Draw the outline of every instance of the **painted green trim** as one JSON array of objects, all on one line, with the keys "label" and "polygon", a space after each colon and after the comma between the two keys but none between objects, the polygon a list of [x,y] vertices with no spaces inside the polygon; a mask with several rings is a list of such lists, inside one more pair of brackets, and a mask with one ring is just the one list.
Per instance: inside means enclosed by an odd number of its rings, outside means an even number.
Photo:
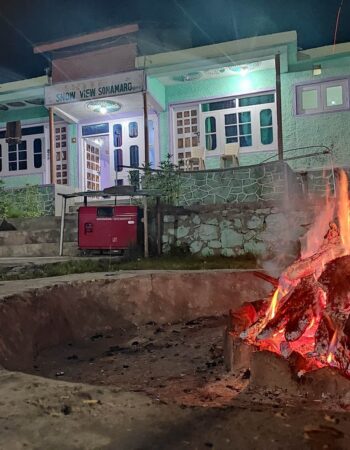
[{"label": "painted green trim", "polygon": [[166,99],[165,86],[156,78],[152,77],[148,77],[147,80],[147,89],[153,97],[158,103],[162,108],[164,110],[166,107]]},{"label": "painted green trim", "polygon": [[12,110],[4,112],[0,112],[0,126],[5,126],[6,122],[21,120],[21,121],[33,119],[44,118],[48,118],[48,111],[43,105],[38,107],[23,108],[16,110]]}]

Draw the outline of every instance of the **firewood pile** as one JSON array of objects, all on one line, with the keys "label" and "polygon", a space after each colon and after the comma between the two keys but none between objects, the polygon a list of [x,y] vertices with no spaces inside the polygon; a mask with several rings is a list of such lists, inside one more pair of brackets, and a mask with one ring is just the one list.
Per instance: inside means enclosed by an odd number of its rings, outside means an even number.
[{"label": "firewood pile", "polygon": [[304,361],[303,367],[311,370],[327,366],[333,367],[345,375],[350,376],[350,255],[342,240],[341,232],[335,222],[331,222],[322,246],[312,257],[298,260],[283,272],[278,280],[261,273],[256,274],[273,285],[274,289],[266,299],[243,304],[237,311],[230,311],[228,331],[233,338],[251,346],[256,350],[268,350],[283,356],[290,361],[300,358]]}]

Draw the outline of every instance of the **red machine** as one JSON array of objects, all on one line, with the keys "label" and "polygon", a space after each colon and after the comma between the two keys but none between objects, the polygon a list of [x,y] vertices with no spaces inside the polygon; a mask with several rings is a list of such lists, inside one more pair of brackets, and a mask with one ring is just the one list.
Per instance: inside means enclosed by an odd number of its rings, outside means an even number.
[{"label": "red machine", "polygon": [[85,206],[79,208],[78,217],[79,221],[78,232],[78,245],[81,250],[124,250],[137,244],[138,232],[139,212],[137,206]]}]

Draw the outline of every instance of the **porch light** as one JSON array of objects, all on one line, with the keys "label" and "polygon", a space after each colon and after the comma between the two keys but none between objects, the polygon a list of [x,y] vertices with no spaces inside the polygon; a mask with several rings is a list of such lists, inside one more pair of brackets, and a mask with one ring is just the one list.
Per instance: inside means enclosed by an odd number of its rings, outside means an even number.
[{"label": "porch light", "polygon": [[249,67],[247,66],[242,66],[240,69],[240,75],[244,77],[245,76],[249,73]]},{"label": "porch light", "polygon": [[92,100],[87,103],[87,109],[93,112],[98,113],[102,115],[104,115],[108,113],[113,113],[118,111],[121,109],[121,105],[117,102],[110,100]]}]

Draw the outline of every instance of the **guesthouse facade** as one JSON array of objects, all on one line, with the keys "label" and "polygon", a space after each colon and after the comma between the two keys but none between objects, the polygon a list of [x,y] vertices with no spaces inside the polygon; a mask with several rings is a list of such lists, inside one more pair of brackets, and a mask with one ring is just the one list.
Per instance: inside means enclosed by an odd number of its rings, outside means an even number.
[{"label": "guesthouse facade", "polygon": [[[137,40],[130,44],[130,37],[135,35],[137,27],[131,26],[125,29],[115,29],[103,35],[94,35],[38,46],[35,51],[49,54],[52,62],[51,75],[28,80],[0,85],[0,177],[6,187],[13,188],[29,185],[59,185],[68,190],[100,190],[112,185],[129,184],[130,170],[147,164],[155,168],[170,155],[174,163],[187,170],[183,162],[200,148],[206,169],[219,169],[226,146],[234,144],[238,148],[239,166],[258,164],[281,157],[287,159],[294,170],[326,169],[332,166],[345,167],[350,165],[350,106],[349,101],[350,43],[298,52],[296,32],[288,32],[151,55],[139,56]],[[6,143],[6,123],[21,121],[22,136],[20,144]],[[117,35],[128,36],[127,43],[106,42]],[[280,64],[276,68],[276,54]],[[67,47],[72,51],[67,57]]]}]

